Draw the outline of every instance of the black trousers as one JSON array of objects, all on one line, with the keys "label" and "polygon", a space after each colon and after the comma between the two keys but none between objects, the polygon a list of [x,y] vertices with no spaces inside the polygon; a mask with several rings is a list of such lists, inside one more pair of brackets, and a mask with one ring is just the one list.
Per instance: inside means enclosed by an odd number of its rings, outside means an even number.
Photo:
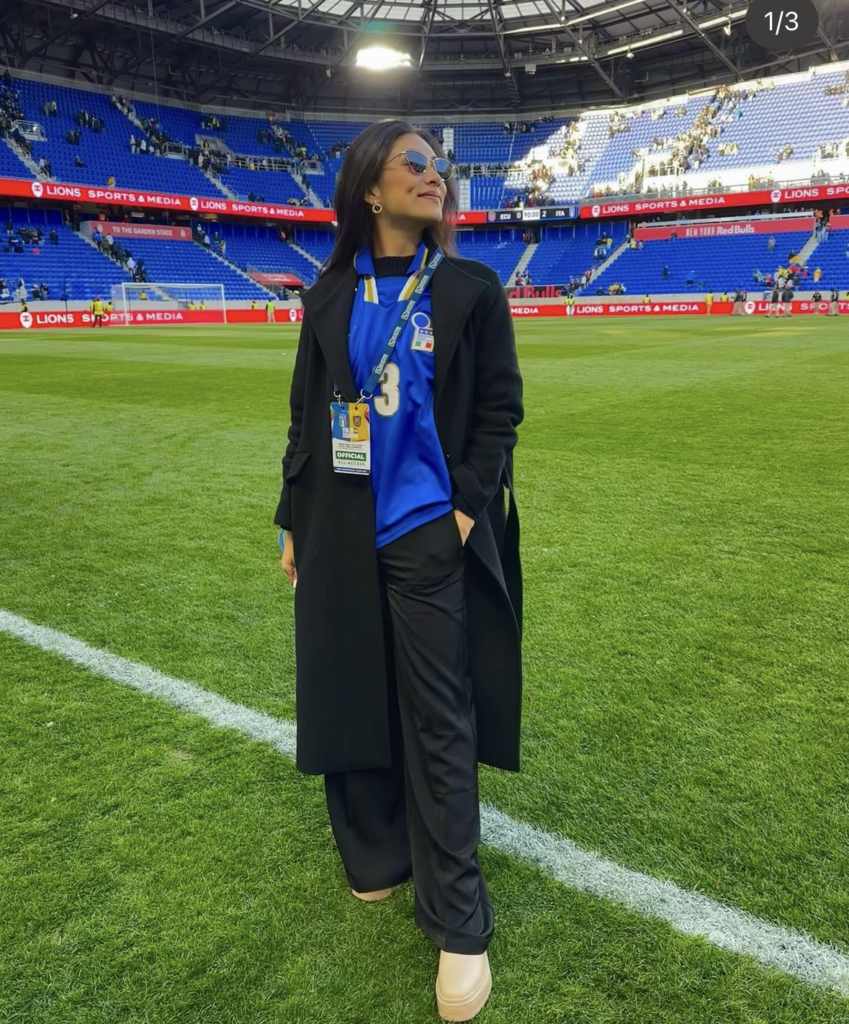
[{"label": "black trousers", "polygon": [[393,762],[388,769],[325,774],[325,791],[332,828],[350,886],[361,893],[385,888],[414,878],[416,923],[442,951],[478,955],[486,950],[493,931],[493,912],[477,853],[480,836],[476,727],[467,664],[464,588],[464,549],[453,511],[414,530],[378,550],[390,672],[389,705]]}]

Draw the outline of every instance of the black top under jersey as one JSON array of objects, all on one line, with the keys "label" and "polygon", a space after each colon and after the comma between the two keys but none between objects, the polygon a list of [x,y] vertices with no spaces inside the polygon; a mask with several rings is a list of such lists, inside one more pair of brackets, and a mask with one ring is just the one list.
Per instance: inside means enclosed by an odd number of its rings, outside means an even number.
[{"label": "black top under jersey", "polygon": [[387,277],[406,277],[411,258],[410,256],[388,256],[373,259],[376,278]]}]

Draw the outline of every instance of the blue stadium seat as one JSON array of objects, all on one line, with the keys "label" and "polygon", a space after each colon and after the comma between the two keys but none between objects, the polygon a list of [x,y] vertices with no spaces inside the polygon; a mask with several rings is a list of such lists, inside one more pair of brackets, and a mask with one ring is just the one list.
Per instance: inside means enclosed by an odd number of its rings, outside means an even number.
[{"label": "blue stadium seat", "polygon": [[[109,297],[112,285],[131,280],[130,274],[103,255],[94,247],[63,224],[59,211],[32,210],[23,218],[19,209],[0,209],[0,278],[5,280],[12,294],[18,281],[22,277],[27,287],[28,300],[32,299],[30,287],[45,282],[49,288],[49,300],[56,302],[66,292],[68,301],[87,300],[98,294],[105,298]],[[5,226],[9,217],[14,221],[15,229],[39,227],[44,234],[44,241],[39,247],[25,244],[23,253],[5,252],[7,236]],[[54,245],[48,240],[51,228],[57,232],[58,244]]]}]

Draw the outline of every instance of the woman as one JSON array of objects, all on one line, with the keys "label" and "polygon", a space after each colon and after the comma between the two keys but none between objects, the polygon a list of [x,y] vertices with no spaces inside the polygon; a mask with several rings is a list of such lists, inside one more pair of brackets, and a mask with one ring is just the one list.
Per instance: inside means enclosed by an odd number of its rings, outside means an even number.
[{"label": "woman", "polygon": [[482,264],[454,256],[452,220],[457,205],[453,169],[435,139],[400,120],[388,120],[368,127],[349,148],[336,186],[335,205],[338,227],[334,249],[316,283],[303,295],[304,317],[291,388],[291,424],[275,523],[283,529],[282,569],[294,587],[298,725],[297,767],[305,773],[322,774],[333,832],[353,894],[370,903],[385,898],[412,876],[416,922],[441,950],[436,990],[438,1010],[445,1020],[470,1020],[486,1002],[492,983],[486,950],[493,931],[493,911],[477,855],[480,832],[477,762],[518,772],[521,693],[521,582],[518,520],[512,486],[512,448],[524,413],[509,304],[497,274]]}]

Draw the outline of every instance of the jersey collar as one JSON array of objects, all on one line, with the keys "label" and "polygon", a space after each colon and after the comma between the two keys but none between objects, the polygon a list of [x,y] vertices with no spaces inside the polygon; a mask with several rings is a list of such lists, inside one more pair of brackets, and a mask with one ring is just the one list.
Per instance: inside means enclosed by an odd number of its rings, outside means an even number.
[{"label": "jersey collar", "polygon": [[[374,263],[371,251],[363,247],[354,258],[354,266],[358,274],[364,281],[364,297],[366,302],[374,303],[378,302]],[[412,295],[419,273],[426,263],[428,254],[426,244],[423,239],[418,246],[416,254],[412,257],[407,269],[408,280],[401,290],[398,296],[398,302],[407,299]]]}]

